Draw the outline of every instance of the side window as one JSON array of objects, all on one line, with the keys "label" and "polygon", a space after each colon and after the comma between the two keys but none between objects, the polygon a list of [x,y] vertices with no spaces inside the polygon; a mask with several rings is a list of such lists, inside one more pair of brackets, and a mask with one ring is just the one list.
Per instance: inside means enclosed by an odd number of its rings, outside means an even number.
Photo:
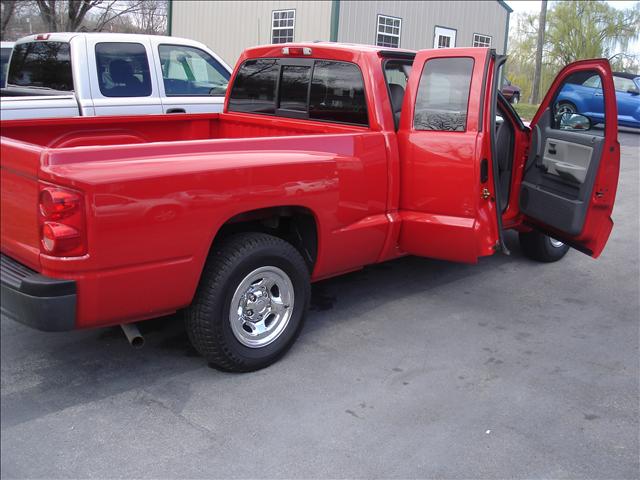
[{"label": "side window", "polygon": [[588,78],[588,79],[584,81],[582,85],[586,87],[595,88],[600,88],[600,77],[597,75],[593,75]]},{"label": "side window", "polygon": [[614,86],[616,91],[625,92],[636,89],[636,87],[632,79],[617,76],[613,75]]},{"label": "side window", "polygon": [[368,119],[363,79],[359,68],[353,64],[329,61],[316,61],[312,79],[309,112],[309,118],[314,119],[361,125],[368,125]]},{"label": "side window", "polygon": [[404,60],[389,60],[385,62],[384,67],[385,78],[388,85],[395,84],[400,86],[404,89],[406,89],[406,85],[412,68],[412,62]]},{"label": "side window", "polygon": [[229,110],[242,112],[265,113],[275,113],[276,86],[279,68],[276,59],[258,59],[245,61],[238,71],[230,94],[229,103]]},{"label": "side window", "polygon": [[142,44],[126,42],[104,42],[96,44],[95,50],[99,87],[102,94],[106,97],[137,97],[150,96],[152,91],[150,73],[146,50]]},{"label": "side window", "polygon": [[280,92],[280,103],[279,108],[287,110],[306,112],[307,108],[307,96],[309,84],[311,68],[310,66],[287,65],[283,65],[281,69]]},{"label": "side window", "polygon": [[230,75],[218,61],[205,51],[193,47],[176,45],[163,45],[158,46],[165,91],[166,96],[179,96],[183,95],[200,96],[214,95],[219,96],[224,96],[228,83]]},{"label": "side window", "polygon": [[415,107],[414,126],[415,130],[458,131],[465,131],[470,86],[474,62],[472,58],[440,58],[428,60],[425,65],[420,79]]},{"label": "side window", "polygon": [[[605,123],[605,109],[604,98],[601,86],[601,77],[594,71],[581,71],[570,75],[564,79],[561,87],[557,89],[557,93],[551,104],[553,114],[551,128],[562,130],[570,130],[576,132],[591,130],[590,134],[601,135],[603,130],[592,130],[593,125]],[[585,85],[592,85],[598,88],[595,94],[585,95]]]}]

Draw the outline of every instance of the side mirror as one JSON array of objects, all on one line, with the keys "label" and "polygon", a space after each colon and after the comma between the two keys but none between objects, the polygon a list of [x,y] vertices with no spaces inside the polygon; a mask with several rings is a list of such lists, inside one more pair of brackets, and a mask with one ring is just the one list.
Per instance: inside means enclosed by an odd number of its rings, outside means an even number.
[{"label": "side mirror", "polygon": [[581,131],[587,131],[592,128],[592,124],[591,120],[587,117],[583,115],[574,113],[563,113],[560,117],[559,122],[559,126],[560,130]]},{"label": "side mirror", "polygon": [[628,93],[632,95],[640,95],[640,90],[637,88],[631,88],[627,90],[627,94]]}]

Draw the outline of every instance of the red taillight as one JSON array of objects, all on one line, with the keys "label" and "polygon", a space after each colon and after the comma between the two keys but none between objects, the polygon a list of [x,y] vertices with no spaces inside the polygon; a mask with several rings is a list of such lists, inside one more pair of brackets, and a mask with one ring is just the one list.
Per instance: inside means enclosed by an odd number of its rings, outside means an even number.
[{"label": "red taillight", "polygon": [[48,255],[57,256],[80,256],[86,254],[84,215],[82,197],[80,193],[64,188],[42,184],[40,188],[39,213],[42,251]]},{"label": "red taillight", "polygon": [[46,188],[41,191],[40,198],[40,202],[41,212],[43,216],[49,219],[56,220],[72,215],[74,210],[79,208],[80,198],[76,193],[56,188]]},{"label": "red taillight", "polygon": [[75,250],[81,245],[81,236],[79,231],[73,227],[64,224],[53,222],[45,222],[42,228],[42,243],[46,252],[50,254],[61,254]]}]

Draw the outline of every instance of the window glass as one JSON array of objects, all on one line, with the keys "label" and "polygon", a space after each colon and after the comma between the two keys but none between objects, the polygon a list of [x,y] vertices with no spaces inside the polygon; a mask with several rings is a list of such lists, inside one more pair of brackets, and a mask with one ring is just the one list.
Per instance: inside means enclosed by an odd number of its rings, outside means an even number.
[{"label": "window glass", "polygon": [[70,47],[68,43],[62,42],[32,42],[14,45],[7,83],[13,85],[25,87],[36,87],[47,88],[62,91],[74,91],[70,58]]},{"label": "window glass", "polygon": [[95,50],[100,92],[106,97],[137,97],[150,96],[152,91],[150,73],[146,50],[142,44],[126,42],[105,42],[96,44]]},{"label": "window glass", "polygon": [[294,42],[295,17],[295,10],[280,10],[272,12],[272,43],[277,44],[279,43]]},{"label": "window glass", "polygon": [[488,35],[477,34],[473,34],[473,47],[490,47],[491,45],[491,41],[492,37]]},{"label": "window glass", "polygon": [[588,79],[584,81],[582,85],[587,87],[594,88],[600,88],[600,79],[599,75],[593,75],[588,78]]},{"label": "window glass", "polygon": [[[551,128],[588,133],[592,135],[603,135],[604,130],[600,128],[593,128],[596,124],[605,124],[605,106],[601,88],[601,79],[595,71],[581,71],[570,75],[564,79],[554,99],[551,103],[553,116]],[[598,89],[597,94],[593,94],[591,89],[586,92],[585,85],[597,85]]]},{"label": "window glass", "polygon": [[377,30],[376,45],[384,47],[398,48],[400,43],[401,25],[402,20],[399,18],[391,17],[383,15],[377,15]]},{"label": "window glass", "polygon": [[221,96],[225,94],[230,74],[218,61],[205,51],[193,47],[176,45],[159,45],[159,54],[166,96],[191,95],[214,95]]},{"label": "window glass", "polygon": [[466,130],[466,123],[469,92],[474,60],[470,58],[441,58],[430,60],[426,63],[420,79],[415,109],[414,126],[416,130],[461,131]]},{"label": "window glass", "polygon": [[384,63],[384,71],[386,80],[388,84],[395,84],[400,85],[404,89],[406,89],[406,85],[412,68],[412,62],[404,60],[390,60]]},{"label": "window glass", "polygon": [[240,68],[236,76],[229,99],[229,109],[233,111],[238,111],[260,113],[275,113],[275,99],[276,85],[279,67],[276,59],[259,59],[255,60],[247,60]]},{"label": "window glass", "polygon": [[284,65],[281,69],[280,94],[280,108],[283,109],[293,110],[306,112],[307,108],[307,96],[309,84],[311,66]]},{"label": "window glass", "polygon": [[631,89],[635,89],[637,88],[632,79],[616,76],[614,74],[613,78],[614,84],[615,91],[626,92]]},{"label": "window glass", "polygon": [[313,74],[309,112],[310,118],[315,119],[363,125],[368,125],[368,121],[364,87],[363,79],[359,69],[356,65],[342,62],[322,61],[316,61]]},{"label": "window glass", "polygon": [[5,86],[6,77],[8,69],[8,64],[12,49],[13,48],[2,48],[0,51],[0,88],[4,88]]}]

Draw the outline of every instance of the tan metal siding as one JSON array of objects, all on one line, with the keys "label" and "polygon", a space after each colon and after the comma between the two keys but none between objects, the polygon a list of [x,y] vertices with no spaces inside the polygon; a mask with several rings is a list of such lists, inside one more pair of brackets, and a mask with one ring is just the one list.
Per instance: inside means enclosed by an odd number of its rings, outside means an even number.
[{"label": "tan metal siding", "polygon": [[331,0],[311,1],[203,1],[179,0],[172,3],[172,35],[194,39],[205,44],[218,54],[228,63],[233,66],[241,52],[247,47],[271,43],[271,19],[273,10],[296,9],[296,19],[294,41],[330,40]]},{"label": "tan metal siding", "polygon": [[494,0],[476,1],[356,1],[346,0],[340,2],[340,21],[337,41],[358,43],[375,44],[376,40],[377,16],[379,14],[402,18],[402,26],[400,47],[411,49],[433,48],[435,26],[457,29],[456,47],[471,47],[474,32],[492,36],[492,47],[499,53],[504,53],[505,32],[507,19],[507,10]]}]

